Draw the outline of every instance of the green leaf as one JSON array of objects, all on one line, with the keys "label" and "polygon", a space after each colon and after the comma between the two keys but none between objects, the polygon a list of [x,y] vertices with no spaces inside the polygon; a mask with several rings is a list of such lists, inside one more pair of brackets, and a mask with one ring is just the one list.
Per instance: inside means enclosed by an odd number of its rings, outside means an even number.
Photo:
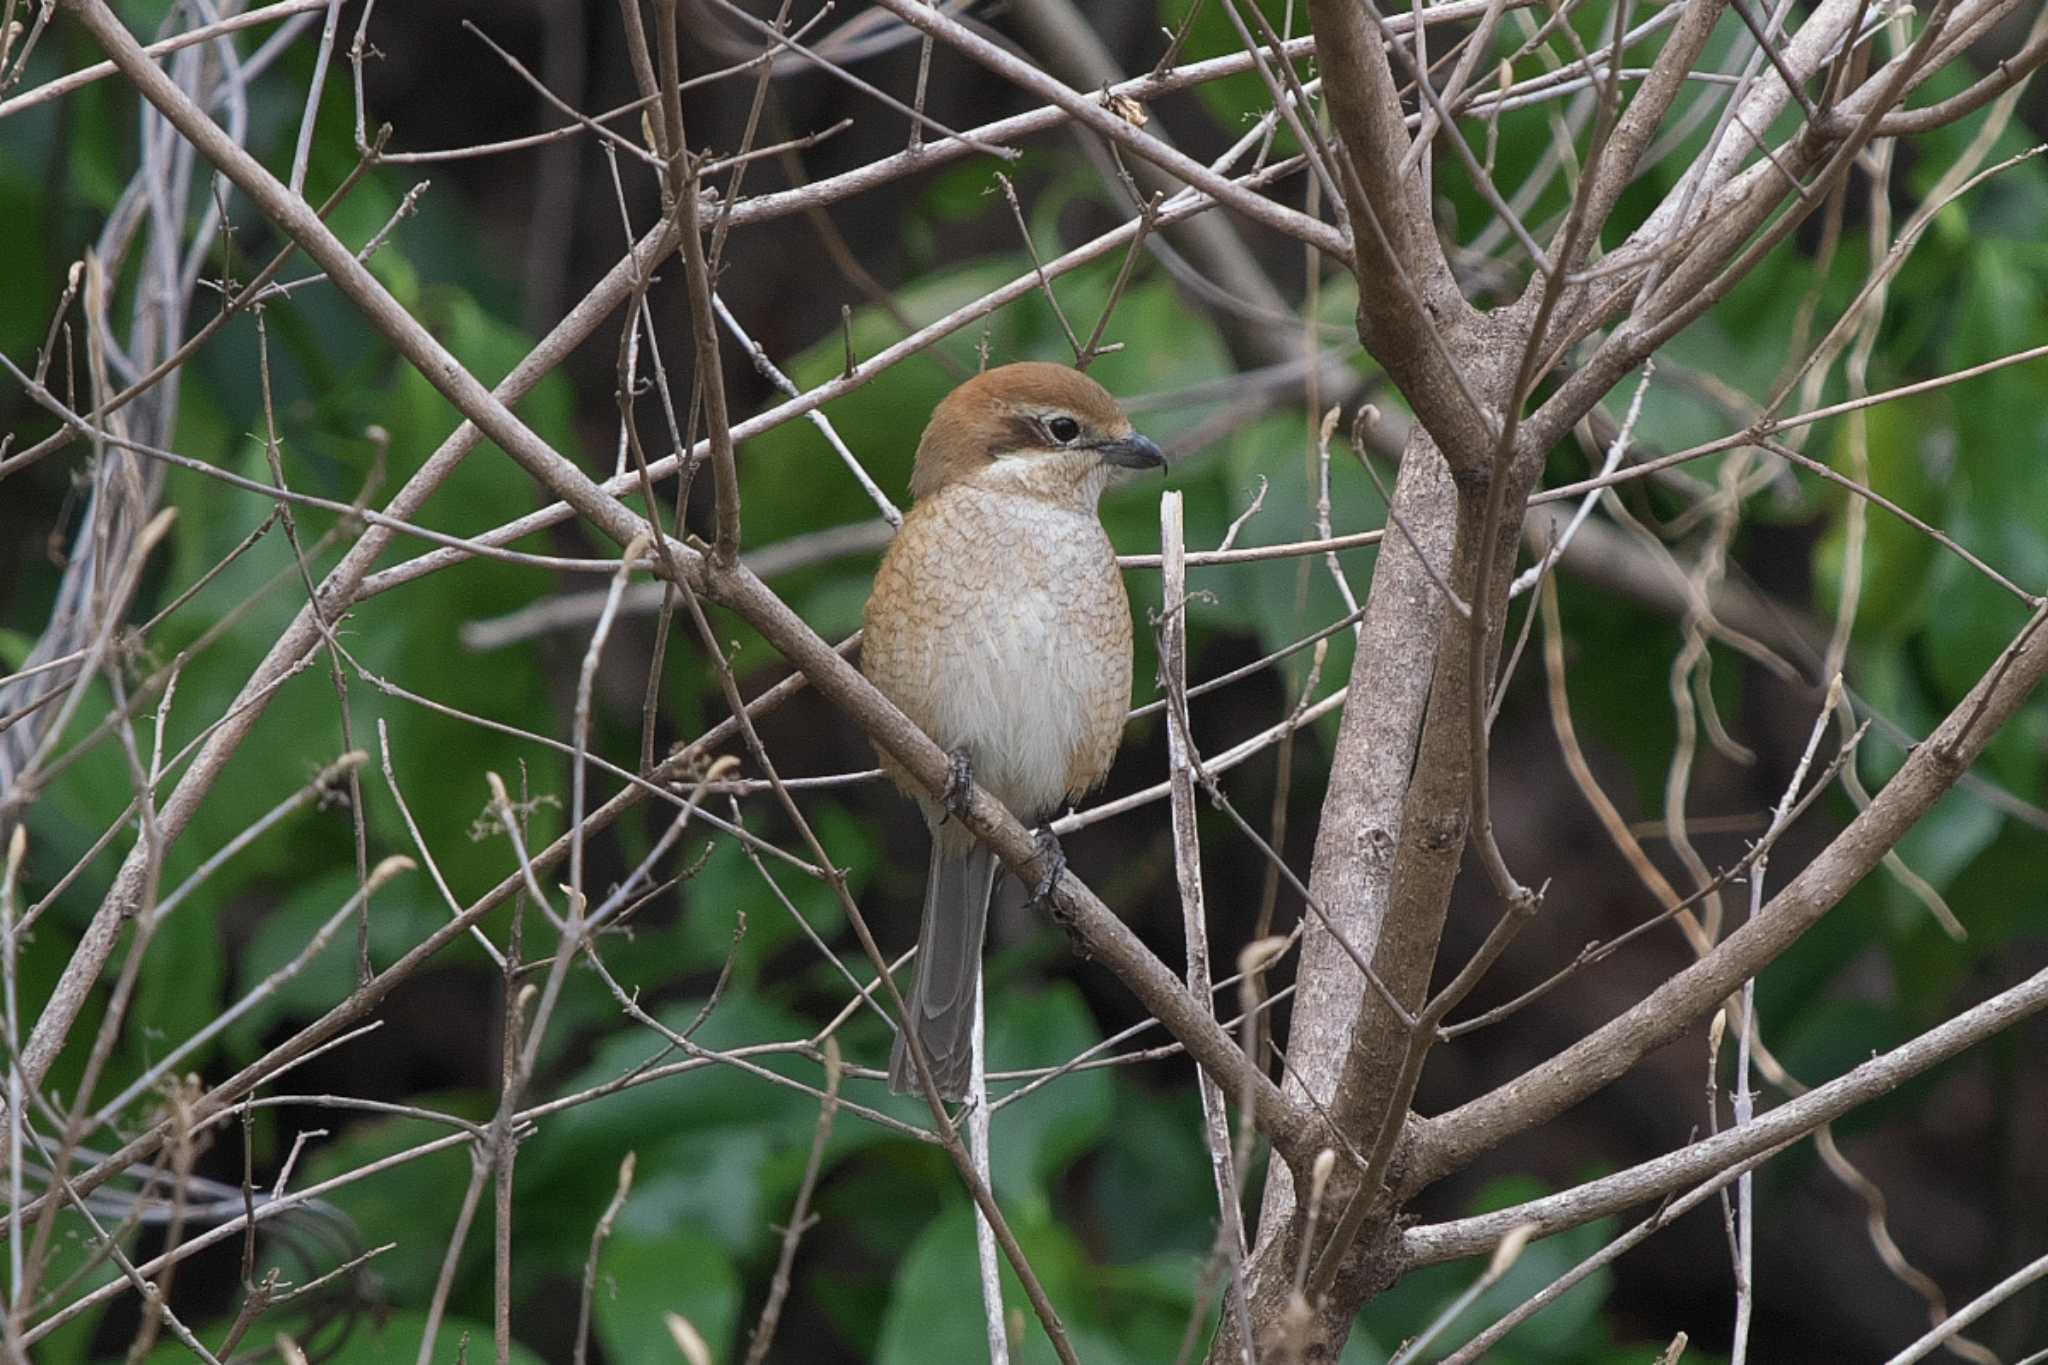
[{"label": "green leaf", "polygon": [[[1923,583],[1939,547],[1923,533],[1884,508],[1866,504],[1862,570],[1856,627],[1857,641],[1880,647],[1900,641],[1926,619],[1931,601]],[[1928,433],[1945,429],[1945,406],[1934,400],[1905,400],[1866,411],[1868,483],[1908,512],[1936,524],[1944,519],[1946,496],[1929,467],[1934,453],[1928,447]],[[1831,487],[1826,499],[1837,507],[1820,546],[1816,567],[1830,620],[1841,598],[1849,532],[1848,500],[1855,495]],[[1830,465],[1854,477],[1851,420],[1837,423]]]},{"label": "green leaf", "polygon": [[[342,914],[358,888],[353,867],[338,867],[310,876],[264,916],[238,963],[239,983],[246,991],[292,963],[312,944],[323,928],[341,919],[324,948],[237,1019],[228,1032],[233,1045],[244,1055],[253,1055],[262,1039],[282,1019],[318,1017],[347,997],[355,983],[358,930],[354,913]],[[433,894],[423,871],[390,882],[373,898],[368,918],[372,964],[381,968],[403,954],[445,922],[446,912],[418,899]]]},{"label": "green leaf", "polygon": [[[415,1365],[427,1325],[423,1310],[404,1310],[384,1315],[365,1314],[350,1330],[334,1354],[314,1354],[325,1365]],[[450,1365],[462,1357],[466,1338],[468,1360],[476,1363],[494,1359],[493,1326],[487,1321],[449,1315],[440,1320],[431,1361],[438,1365]],[[146,1365],[188,1365],[194,1358],[189,1350],[165,1333],[166,1338],[146,1359]],[[289,1332],[294,1324],[260,1321],[244,1342],[245,1347],[269,1346],[280,1331]],[[544,1365],[540,1356],[514,1340],[508,1357],[514,1365]],[[216,1345],[226,1333],[227,1322],[196,1330],[201,1341]],[[320,1338],[298,1339],[301,1347],[316,1348]]]},{"label": "green leaf", "polygon": [[[988,1347],[971,1210],[964,1202],[955,1202],[928,1226],[897,1271],[875,1359],[878,1365],[923,1365],[936,1361],[969,1361],[986,1358]],[[1054,1303],[1059,1304],[1077,1354],[1092,1365],[1137,1365],[1138,1360],[1167,1358],[1134,1356],[1077,1305],[1115,1300],[1100,1294],[1082,1251],[1065,1228],[1048,1218],[1015,1217],[1010,1222],[1028,1261]],[[1023,1313],[1023,1339],[1011,1341],[1013,1365],[1049,1365],[1058,1358],[1007,1263],[1002,1267],[1003,1303],[1010,1320]]]},{"label": "green leaf", "polygon": [[[424,1310],[403,1310],[359,1326],[336,1354],[327,1358],[327,1365],[413,1365],[427,1325]],[[492,1324],[453,1316],[444,1318],[436,1335],[432,1360],[438,1364],[457,1361],[463,1338],[467,1335],[469,1360],[478,1361],[491,1358]],[[544,1365],[540,1356],[514,1341],[509,1357],[515,1365]]]},{"label": "green leaf", "polygon": [[[1075,1072],[992,1115],[991,1158],[996,1191],[1005,1201],[1028,1199],[1034,1207],[1050,1208],[1051,1184],[1071,1163],[1094,1146],[1110,1125],[1112,1084],[1108,1072],[1099,1069]],[[1077,989],[1070,982],[1057,982],[1040,991],[1007,990],[991,997],[996,1006],[990,1026],[990,1071],[1059,1064],[1099,1041],[1100,1034]]]},{"label": "green leaf", "polygon": [[1120,1077],[1113,1094],[1115,1120],[1104,1136],[1100,1158],[1093,1162],[1092,1202],[1103,1209],[1144,1207],[1144,1219],[1109,1218],[1100,1229],[1100,1252],[1113,1262],[1129,1264],[1155,1257],[1174,1257],[1179,1264],[1207,1254],[1213,1241],[1217,1217],[1217,1197],[1206,1148],[1200,1139],[1202,1117],[1193,1085],[1155,1091]]},{"label": "green leaf", "polygon": [[[816,950],[805,942],[812,934],[829,944],[844,932],[844,908],[831,887],[769,856],[757,864],[734,838],[719,837],[698,874],[685,885],[683,914],[675,938],[680,961],[642,958],[621,970],[621,982],[630,986],[644,967],[646,984],[653,988],[672,978],[679,965],[716,972],[731,954],[734,982],[753,984],[771,959],[789,949],[816,961]],[[835,865],[846,872],[848,893],[858,898],[879,866],[880,850],[874,831],[836,803],[821,802],[808,813],[814,829]],[[744,912],[746,934],[735,944],[735,931]],[[773,882],[773,890],[763,884],[764,875]]]},{"label": "green leaf", "polygon": [[[398,1243],[375,1261],[376,1273],[391,1286],[396,1301],[425,1303],[431,1292],[472,1170],[468,1144],[462,1141],[389,1166],[373,1176],[338,1187],[328,1198],[353,1220],[363,1246]],[[303,1183],[311,1184],[390,1158],[459,1131],[446,1126],[408,1118],[358,1124],[344,1130],[333,1142],[312,1149]],[[413,1096],[410,1101],[475,1121],[488,1120],[487,1102],[482,1096]],[[487,1264],[489,1241],[487,1213],[481,1241],[473,1228],[466,1255],[471,1264]]]},{"label": "green leaf", "polygon": [[[550,1118],[521,1150],[522,1227],[542,1244],[563,1248],[560,1270],[577,1273],[591,1226],[613,1192],[615,1171],[628,1150],[637,1152],[640,1179],[619,1218],[619,1231],[645,1239],[686,1233],[713,1242],[734,1258],[758,1253],[772,1242],[802,1160],[792,1154],[808,1152],[818,1109],[809,1096],[732,1066],[708,1061],[681,1074],[624,1089]],[[807,1035],[804,1024],[743,990],[730,990],[693,1039],[706,1048],[718,1050]],[[653,1033],[626,1027],[600,1043],[590,1063],[562,1085],[563,1093],[574,1093],[619,1079],[652,1060],[681,1061]],[[799,1057],[763,1056],[750,1063],[821,1087],[820,1067]],[[831,1158],[881,1138],[869,1125],[840,1122]],[[696,1020],[698,1005],[689,1001],[658,1012],[664,1023],[680,1032]]]},{"label": "green leaf", "polygon": [[703,1337],[717,1361],[729,1360],[734,1353],[741,1294],[739,1276],[718,1243],[681,1229],[660,1237],[619,1232],[607,1243],[599,1260],[599,1280],[592,1311],[597,1333],[609,1361],[654,1363],[681,1359],[663,1319],[671,1312],[683,1316]]}]

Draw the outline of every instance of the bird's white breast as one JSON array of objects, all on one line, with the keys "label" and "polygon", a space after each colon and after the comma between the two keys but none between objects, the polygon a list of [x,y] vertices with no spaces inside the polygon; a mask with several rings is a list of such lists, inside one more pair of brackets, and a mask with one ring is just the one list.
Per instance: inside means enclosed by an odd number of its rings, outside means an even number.
[{"label": "bird's white breast", "polygon": [[1093,512],[999,491],[952,488],[917,509],[885,561],[869,611],[863,666],[876,683],[943,747],[968,751],[976,780],[1025,819],[1043,818],[1099,779],[1115,747],[1130,696],[1130,612],[1112,549]]}]

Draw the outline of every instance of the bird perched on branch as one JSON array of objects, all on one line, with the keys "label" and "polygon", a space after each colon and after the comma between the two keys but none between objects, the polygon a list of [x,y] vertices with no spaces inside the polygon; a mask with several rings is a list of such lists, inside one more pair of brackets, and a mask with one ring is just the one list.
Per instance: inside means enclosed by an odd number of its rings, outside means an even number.
[{"label": "bird perched on branch", "polygon": [[999,861],[948,810],[975,780],[1026,823],[1038,824],[1097,785],[1110,768],[1130,701],[1132,618],[1114,552],[1097,516],[1098,497],[1117,471],[1164,466],[1159,446],[1134,430],[1114,398],[1095,381],[1064,366],[1026,361],[989,370],[960,385],[939,404],[918,446],[911,483],[915,503],[884,556],[866,612],[861,668],[875,685],[955,759],[948,797],[936,800],[884,753],[881,765],[922,808],[933,838],[914,987],[891,1060],[890,1084],[898,1092],[922,1089],[906,1040],[916,1038],[941,1096],[959,1100],[968,1082],[982,940]]}]

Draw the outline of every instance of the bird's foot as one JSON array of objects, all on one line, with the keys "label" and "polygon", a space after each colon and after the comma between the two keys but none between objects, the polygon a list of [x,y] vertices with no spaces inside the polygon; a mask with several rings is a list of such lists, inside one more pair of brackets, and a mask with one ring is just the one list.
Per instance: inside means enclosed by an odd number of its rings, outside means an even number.
[{"label": "bird's foot", "polygon": [[1046,869],[1032,893],[1030,904],[1033,909],[1042,908],[1048,900],[1062,873],[1067,868],[1067,860],[1059,841],[1049,823],[1036,828],[1035,841],[1040,858],[1044,860]]},{"label": "bird's foot", "polygon": [[956,818],[964,818],[971,797],[973,765],[968,750],[964,747],[953,750],[950,755],[951,767],[947,782],[942,795],[942,804],[947,811]]}]

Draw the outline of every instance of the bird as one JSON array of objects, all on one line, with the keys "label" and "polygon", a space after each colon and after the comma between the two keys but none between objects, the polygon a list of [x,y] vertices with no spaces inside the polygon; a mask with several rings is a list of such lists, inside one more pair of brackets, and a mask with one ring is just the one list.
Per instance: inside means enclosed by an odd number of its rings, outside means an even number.
[{"label": "bird", "polygon": [[1114,550],[1098,516],[1099,496],[1120,472],[1165,467],[1159,445],[1135,430],[1115,398],[1087,374],[1058,364],[1025,361],[988,369],[962,383],[937,404],[917,446],[910,486],[913,503],[880,563],[865,612],[861,667],[869,680],[954,759],[947,794],[936,798],[884,752],[881,767],[920,806],[932,838],[914,983],[890,1061],[889,1084],[899,1094],[923,1089],[907,1041],[916,1038],[941,1098],[962,1100],[968,1083],[983,935],[1000,862],[952,813],[971,777],[1027,825],[1040,825],[1104,780],[1120,742],[1132,690],[1132,616]]}]

